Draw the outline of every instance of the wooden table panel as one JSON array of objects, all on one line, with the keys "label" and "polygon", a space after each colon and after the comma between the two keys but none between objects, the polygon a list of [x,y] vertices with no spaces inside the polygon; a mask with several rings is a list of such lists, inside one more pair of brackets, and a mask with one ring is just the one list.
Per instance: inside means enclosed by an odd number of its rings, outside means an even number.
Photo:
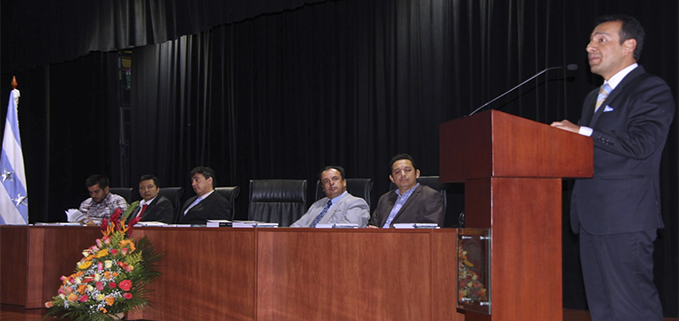
[{"label": "wooden table panel", "polygon": [[0,303],[5,304],[25,306],[26,300],[26,292],[27,288],[26,277],[28,271],[27,266],[27,244],[28,230],[26,226],[4,226],[0,228],[0,258]]},{"label": "wooden table panel", "polygon": [[[258,286],[258,320],[433,320],[434,309],[440,315],[449,313],[445,320],[454,320],[454,305],[432,306],[446,300],[440,297],[441,286],[432,284],[433,280],[439,280],[442,267],[433,267],[434,262],[443,264],[452,263],[448,260],[433,260],[433,256],[446,256],[454,258],[454,244],[450,244],[450,249],[443,249],[440,242],[436,242],[436,251],[445,250],[444,254],[434,252],[433,231],[421,230],[350,230],[282,229],[270,231],[260,231],[258,237],[259,282]],[[454,230],[450,230],[448,240],[454,240]],[[445,289],[449,300],[454,289]],[[446,268],[455,269],[453,263]]]},{"label": "wooden table panel", "polygon": [[131,314],[128,319],[141,318],[151,320],[253,320],[255,312],[255,229],[171,228],[141,228],[134,231],[136,237],[147,236],[158,251],[164,251],[167,255],[161,262],[159,269],[163,274],[160,279],[148,287],[155,292],[151,297],[153,301],[151,306],[142,312]]}]

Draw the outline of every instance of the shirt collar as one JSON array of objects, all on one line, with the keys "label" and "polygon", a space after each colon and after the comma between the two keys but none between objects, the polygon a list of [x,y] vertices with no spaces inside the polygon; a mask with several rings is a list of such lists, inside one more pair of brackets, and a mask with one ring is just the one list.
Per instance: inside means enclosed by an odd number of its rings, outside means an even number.
[{"label": "shirt collar", "polygon": [[398,196],[402,197],[404,196],[409,197],[420,184],[419,181],[414,187],[404,193],[403,194],[403,195],[400,194],[400,190],[397,188],[395,191]]},{"label": "shirt collar", "polygon": [[343,193],[334,198],[330,199],[330,200],[333,205],[340,201],[347,193],[347,191],[344,191]]},{"label": "shirt collar", "polygon": [[610,86],[611,90],[615,89],[618,84],[623,80],[625,76],[631,72],[633,70],[638,67],[638,63],[633,63],[633,64],[623,69],[617,73],[607,81],[604,82],[604,84],[608,84]]},{"label": "shirt collar", "polygon": [[213,188],[213,190],[207,193],[202,196],[197,197],[202,200],[203,200],[210,196],[215,190]]},{"label": "shirt collar", "polygon": [[157,196],[151,199],[152,200],[147,201],[144,199],[141,200],[139,204],[141,206],[145,205],[150,204],[154,201]]}]

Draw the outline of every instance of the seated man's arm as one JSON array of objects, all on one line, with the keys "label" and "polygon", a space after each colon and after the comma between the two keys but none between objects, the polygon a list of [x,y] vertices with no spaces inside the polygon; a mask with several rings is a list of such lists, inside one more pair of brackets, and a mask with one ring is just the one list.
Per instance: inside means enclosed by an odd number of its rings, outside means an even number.
[{"label": "seated man's arm", "polygon": [[437,223],[439,227],[443,227],[445,219],[445,210],[443,196],[437,192],[433,194],[429,201],[425,202],[425,208],[424,219],[422,223]]},{"label": "seated man's arm", "polygon": [[175,214],[174,209],[174,207],[171,202],[167,201],[165,202],[160,202],[157,204],[158,208],[158,221],[166,223],[171,224],[173,223]]},{"label": "seated man's arm", "polygon": [[357,224],[361,228],[366,227],[370,218],[369,207],[367,203],[364,199],[360,198],[356,198],[347,203],[347,207],[339,222],[337,223],[342,223]]}]

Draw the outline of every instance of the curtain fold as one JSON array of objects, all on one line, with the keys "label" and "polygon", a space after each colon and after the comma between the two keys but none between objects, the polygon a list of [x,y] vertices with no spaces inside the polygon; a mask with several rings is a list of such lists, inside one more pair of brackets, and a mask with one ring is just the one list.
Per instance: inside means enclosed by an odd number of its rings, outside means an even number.
[{"label": "curtain fold", "polygon": [[275,13],[326,0],[280,0],[276,1],[258,0],[239,1],[209,0],[102,0],[95,1],[77,0],[44,1],[40,0],[5,0],[0,2],[2,18],[3,70],[33,68],[51,63],[59,63],[75,59],[94,51],[105,51],[118,50],[158,43],[176,39],[181,36],[200,33],[216,26],[240,21],[267,14]]}]

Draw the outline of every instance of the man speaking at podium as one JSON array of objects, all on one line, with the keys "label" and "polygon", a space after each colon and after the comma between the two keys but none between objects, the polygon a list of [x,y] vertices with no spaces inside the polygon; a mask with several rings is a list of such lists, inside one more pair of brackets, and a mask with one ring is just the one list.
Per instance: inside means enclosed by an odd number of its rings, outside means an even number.
[{"label": "man speaking at podium", "polygon": [[581,261],[587,299],[592,320],[618,321],[625,320],[663,321],[662,310],[657,290],[653,282],[653,252],[657,229],[663,227],[660,211],[659,167],[663,150],[676,105],[669,88],[661,78],[646,73],[643,67],[637,65],[644,41],[644,31],[637,19],[622,15],[608,15],[598,19],[586,48],[591,72],[603,77],[604,81],[602,87],[589,93],[584,102],[581,118],[576,125],[566,120],[552,123],[554,127],[592,137],[594,146],[594,178],[577,180],[573,188],[571,208],[571,227],[575,233],[579,233]]}]

